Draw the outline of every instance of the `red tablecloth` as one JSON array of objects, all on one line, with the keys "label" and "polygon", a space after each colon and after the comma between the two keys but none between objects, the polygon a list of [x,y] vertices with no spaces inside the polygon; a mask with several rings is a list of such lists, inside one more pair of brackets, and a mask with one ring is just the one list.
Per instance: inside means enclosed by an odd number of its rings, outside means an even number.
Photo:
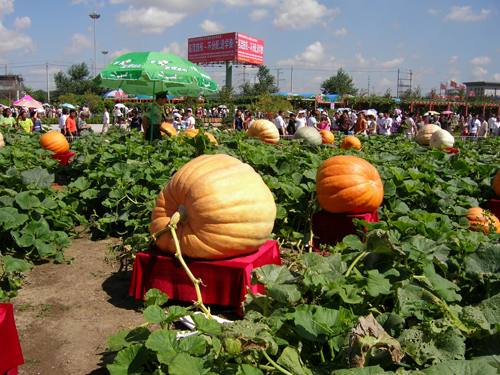
[{"label": "red tablecloth", "polygon": [[[239,307],[245,298],[247,285],[255,293],[265,294],[264,285],[251,285],[251,271],[255,268],[268,264],[281,265],[281,259],[277,242],[268,240],[259,250],[247,255],[223,260],[203,261],[185,258],[186,263],[196,278],[201,278],[203,283],[200,287],[204,303]],[[136,299],[143,299],[146,292],[153,287],[168,295],[170,299],[184,301],[193,301],[197,300],[194,286],[179,262],[174,256],[165,253],[157,249],[153,249],[136,255],[132,277],[128,292]]]},{"label": "red tablecloth", "polygon": [[500,218],[500,200],[492,199],[491,199],[488,204],[488,210],[492,212],[498,218]]},{"label": "red tablecloth", "polygon": [[375,212],[360,214],[333,214],[325,211],[321,211],[314,214],[312,219],[313,227],[313,232],[319,239],[313,241],[314,250],[318,251],[321,244],[332,245],[342,241],[344,237],[351,234],[356,235],[356,227],[351,220],[355,218],[369,222],[378,222],[379,220],[377,210],[373,211]]},{"label": "red tablecloth", "polygon": [[70,164],[70,159],[75,156],[77,155],[75,154],[77,153],[69,152],[65,154],[60,154],[50,155],[51,158],[55,160],[59,160],[59,164],[63,165],[67,165]]},{"label": "red tablecloth", "polygon": [[12,304],[5,303],[0,305],[0,374],[17,375],[17,366],[24,364],[24,362],[18,335],[14,319],[13,308]]}]

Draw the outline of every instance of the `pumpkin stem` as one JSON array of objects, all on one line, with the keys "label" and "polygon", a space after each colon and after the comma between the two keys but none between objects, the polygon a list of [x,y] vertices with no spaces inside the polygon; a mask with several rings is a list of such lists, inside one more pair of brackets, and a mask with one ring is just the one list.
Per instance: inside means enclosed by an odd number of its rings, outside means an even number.
[{"label": "pumpkin stem", "polygon": [[[196,279],[188,267],[183,258],[180,248],[180,246],[176,232],[178,222],[182,220],[182,214],[178,210],[171,218],[169,224],[166,229],[171,231],[172,237],[173,238],[176,250],[175,256],[179,261],[190,279],[194,285],[197,297],[198,300],[194,302],[194,305],[200,308],[206,315],[208,319],[213,319],[210,311],[203,303],[201,292],[199,284],[201,284],[201,279]],[[186,216],[187,216],[187,210],[184,205],[179,207],[184,207]],[[156,237],[157,234],[153,235]]]}]

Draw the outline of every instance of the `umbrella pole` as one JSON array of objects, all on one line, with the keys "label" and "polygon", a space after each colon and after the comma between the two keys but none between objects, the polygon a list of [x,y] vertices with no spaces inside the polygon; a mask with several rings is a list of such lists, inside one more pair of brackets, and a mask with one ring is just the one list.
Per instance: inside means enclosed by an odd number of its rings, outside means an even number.
[{"label": "umbrella pole", "polygon": [[155,96],[155,81],[153,81],[153,93],[152,97],[153,97],[152,105],[152,109],[150,121],[150,143],[154,142],[153,141],[153,135],[154,127],[153,129],[154,112]]}]

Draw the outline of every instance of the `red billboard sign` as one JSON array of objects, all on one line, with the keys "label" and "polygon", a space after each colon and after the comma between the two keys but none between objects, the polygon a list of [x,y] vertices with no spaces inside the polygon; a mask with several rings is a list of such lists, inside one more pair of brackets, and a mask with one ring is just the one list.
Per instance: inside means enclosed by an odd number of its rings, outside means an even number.
[{"label": "red billboard sign", "polygon": [[264,41],[239,33],[234,32],[232,33],[218,34],[188,39],[188,60],[194,63],[196,63],[231,61],[240,62],[257,65],[263,65]]}]

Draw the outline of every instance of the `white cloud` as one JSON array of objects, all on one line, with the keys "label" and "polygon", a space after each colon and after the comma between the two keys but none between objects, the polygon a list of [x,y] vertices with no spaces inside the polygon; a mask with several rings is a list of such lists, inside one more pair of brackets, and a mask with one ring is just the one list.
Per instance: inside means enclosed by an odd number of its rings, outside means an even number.
[{"label": "white cloud", "polygon": [[469,64],[472,65],[489,65],[492,61],[490,57],[486,56],[481,56],[483,57],[477,57],[471,60],[470,60]]},{"label": "white cloud", "polygon": [[119,12],[116,17],[118,23],[124,25],[128,28],[136,27],[140,29],[143,34],[160,34],[167,28],[173,26],[178,23],[188,15],[185,13],[175,13],[159,9],[155,7],[143,8],[135,8],[131,5],[127,10]]},{"label": "white cloud", "polygon": [[387,68],[394,68],[399,66],[404,62],[404,58],[400,57],[386,62],[380,63],[379,64],[380,67]]},{"label": "white cloud", "polygon": [[477,66],[472,70],[472,74],[475,79],[482,80],[487,76],[488,72],[487,70],[479,66]]},{"label": "white cloud", "polygon": [[277,63],[278,66],[303,65],[311,65],[309,66],[324,65],[327,61],[333,62],[335,58],[326,54],[325,54],[323,45],[318,41],[306,47],[305,51],[300,54],[295,55],[293,58],[286,60],[279,60]]},{"label": "white cloud", "polygon": [[[461,74],[461,72],[457,69],[455,67],[451,67],[448,71],[449,76],[450,75],[452,75],[456,76]],[[450,79],[456,82],[458,81],[452,78],[456,78],[457,77],[453,77]]]},{"label": "white cloud", "polygon": [[176,55],[182,58],[186,58],[187,54],[186,53],[186,44],[182,45],[176,42],[172,42],[168,47],[164,47],[160,52],[161,53],[167,53]]},{"label": "white cloud", "polygon": [[453,65],[457,63],[458,63],[458,56],[451,56],[450,60],[446,63],[449,65]]},{"label": "white cloud", "polygon": [[126,47],[121,50],[115,51],[109,54],[110,61],[112,61],[121,56],[128,53],[132,52],[133,51]]},{"label": "white cloud", "polygon": [[480,21],[486,19],[492,12],[492,10],[482,9],[480,13],[478,13],[472,10],[472,6],[465,6],[461,7],[457,6],[452,6],[450,13],[443,19],[446,21],[448,20],[462,22],[476,21]]},{"label": "white cloud", "polygon": [[25,29],[30,27],[31,25],[31,21],[29,17],[26,16],[21,18],[17,17],[16,18],[14,22],[14,26],[18,29]]},{"label": "white cloud", "polygon": [[[18,50],[22,50],[26,53],[29,52],[33,52],[36,50],[36,46],[30,37],[18,31],[6,29],[0,22],[0,51],[6,52]],[[4,4],[0,3],[0,7]]]},{"label": "white cloud", "polygon": [[220,33],[224,29],[223,25],[214,21],[211,21],[207,19],[206,20],[202,22],[199,26],[204,31],[208,33]]},{"label": "white cloud", "polygon": [[337,36],[345,36],[347,33],[347,31],[344,26],[342,29],[339,29],[333,32],[334,35]]},{"label": "white cloud", "polygon": [[3,15],[12,13],[14,11],[14,7],[13,6],[14,0],[0,0],[0,15]]},{"label": "white cloud", "polygon": [[498,82],[500,82],[500,73],[497,73],[492,75],[492,80]]},{"label": "white cloud", "polygon": [[270,12],[266,9],[255,9],[249,14],[249,18],[254,22],[259,21],[266,17],[269,13]]},{"label": "white cloud", "polygon": [[357,62],[356,66],[362,68],[368,67],[370,65],[376,60],[374,59],[370,59],[368,60],[363,58],[361,54],[355,54],[356,60],[357,58]]},{"label": "white cloud", "polygon": [[[206,0],[202,1],[198,0],[127,0],[110,0],[109,4],[126,4],[143,9],[154,8],[171,13],[177,12],[194,14],[199,13],[204,11],[218,0]],[[231,5],[235,1],[228,0],[223,2]],[[243,4],[247,4],[246,0]]]},{"label": "white cloud", "polygon": [[385,77],[383,79],[378,82],[378,86],[379,86],[385,89],[387,88],[391,88],[397,84],[395,82],[390,80]]},{"label": "white cloud", "polygon": [[89,37],[79,33],[75,33],[71,38],[70,43],[71,41],[69,48],[68,46],[64,52],[64,55],[77,55],[81,53],[84,48],[90,48],[94,45],[93,44],[92,38]]},{"label": "white cloud", "polygon": [[437,15],[440,11],[441,12],[440,10],[432,9],[428,9],[428,13],[433,15]]},{"label": "white cloud", "polygon": [[323,17],[335,15],[341,13],[339,8],[330,9],[314,0],[288,0],[280,3],[279,7],[275,11],[277,15],[273,22],[276,27],[281,30],[298,29],[302,29],[309,28],[323,19]]}]

